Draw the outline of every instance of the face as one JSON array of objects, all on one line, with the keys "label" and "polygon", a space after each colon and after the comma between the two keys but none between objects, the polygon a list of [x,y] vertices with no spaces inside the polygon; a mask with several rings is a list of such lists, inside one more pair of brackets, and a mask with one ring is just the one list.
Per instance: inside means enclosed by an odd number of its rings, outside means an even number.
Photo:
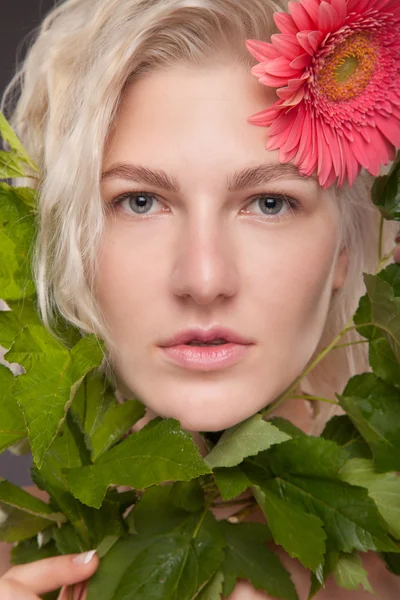
[{"label": "face", "polygon": [[[275,93],[260,84],[254,76],[237,66],[223,66],[201,71],[181,66],[146,76],[127,88],[104,158],[102,192],[109,211],[100,249],[95,291],[109,325],[117,350],[110,350],[120,389],[139,399],[157,415],[179,419],[183,428],[194,431],[217,431],[232,426],[264,408],[293,382],[313,355],[324,328],[333,290],[343,285],[347,263],[339,245],[339,211],[333,190],[322,191],[315,179],[300,177],[293,166],[279,164],[277,152],[265,151],[267,129],[249,124],[247,118],[274,103]],[[171,337],[190,328],[209,329],[215,325],[228,328],[252,343],[246,347],[233,347],[234,363],[193,365],[176,361],[161,345]],[[165,171],[174,186],[165,184],[165,178],[144,177],[138,165],[153,171]],[[234,178],[235,173],[261,166],[251,177]]]}]

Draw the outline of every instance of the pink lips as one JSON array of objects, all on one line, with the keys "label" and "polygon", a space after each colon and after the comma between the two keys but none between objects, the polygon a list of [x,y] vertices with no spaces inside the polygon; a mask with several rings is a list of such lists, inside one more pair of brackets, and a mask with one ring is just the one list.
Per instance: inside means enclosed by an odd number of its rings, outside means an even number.
[{"label": "pink lips", "polygon": [[[197,329],[191,329],[179,333],[162,344],[161,348],[165,355],[174,362],[187,369],[202,371],[218,370],[235,364],[244,358],[253,344],[251,340],[246,339],[231,330],[218,326],[207,330]],[[217,339],[223,339],[227,342],[221,345],[205,346],[186,345],[191,341],[209,342]]]}]

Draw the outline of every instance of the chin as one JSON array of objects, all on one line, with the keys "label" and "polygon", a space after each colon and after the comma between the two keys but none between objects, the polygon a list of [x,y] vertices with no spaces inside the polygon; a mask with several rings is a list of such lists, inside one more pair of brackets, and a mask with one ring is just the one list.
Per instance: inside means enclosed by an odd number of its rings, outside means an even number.
[{"label": "chin", "polygon": [[182,429],[192,432],[214,432],[224,430],[233,426],[245,420],[250,417],[259,410],[255,407],[251,413],[248,406],[246,412],[235,412],[231,406],[224,408],[221,407],[220,411],[216,410],[214,404],[213,411],[198,408],[198,411],[194,410],[187,411],[177,410],[173,410],[168,414],[157,413],[166,418],[176,418],[180,423]]}]

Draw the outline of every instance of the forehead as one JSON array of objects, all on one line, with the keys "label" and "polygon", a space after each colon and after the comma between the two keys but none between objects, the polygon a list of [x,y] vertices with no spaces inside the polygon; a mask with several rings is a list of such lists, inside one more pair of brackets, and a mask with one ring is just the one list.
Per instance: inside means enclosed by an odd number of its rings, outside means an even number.
[{"label": "forehead", "polygon": [[[159,187],[171,192],[188,191],[193,188],[206,190],[208,186],[213,193],[220,189],[236,192],[276,179],[304,180],[292,163],[283,165],[279,162],[278,151],[268,151],[265,147],[268,134],[268,129],[247,123],[250,116],[265,109],[276,101],[275,91],[260,84],[257,79],[240,65],[225,65],[209,69],[195,69],[181,66],[151,73],[128,85],[121,102],[113,131],[108,140],[103,165],[103,181],[122,179]],[[314,178],[309,178],[316,186]]]}]

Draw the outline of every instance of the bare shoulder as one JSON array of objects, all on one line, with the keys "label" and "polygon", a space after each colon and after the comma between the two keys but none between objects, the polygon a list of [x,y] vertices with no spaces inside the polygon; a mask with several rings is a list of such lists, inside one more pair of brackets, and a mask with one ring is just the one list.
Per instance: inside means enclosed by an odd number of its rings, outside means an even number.
[{"label": "bare shoulder", "polygon": [[[10,557],[10,553],[12,548],[12,544],[0,542],[0,577],[7,571],[11,568]],[[29,486],[24,488],[26,491],[46,501],[48,495],[35,486]]]}]

